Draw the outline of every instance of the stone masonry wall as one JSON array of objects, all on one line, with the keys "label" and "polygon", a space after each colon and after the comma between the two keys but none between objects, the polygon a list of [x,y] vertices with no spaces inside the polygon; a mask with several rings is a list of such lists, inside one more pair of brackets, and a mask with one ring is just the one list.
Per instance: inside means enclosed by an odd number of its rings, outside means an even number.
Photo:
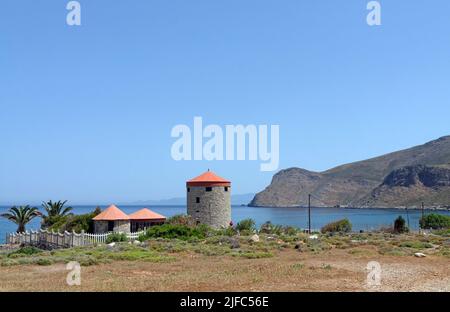
[{"label": "stone masonry wall", "polygon": [[117,220],[119,221],[115,221],[114,226],[114,232],[122,232],[129,233],[130,231],[130,221],[128,220]]},{"label": "stone masonry wall", "polygon": [[[117,221],[114,221],[114,232],[122,232],[129,233],[130,231],[130,221],[126,220],[121,220]],[[108,232],[108,221],[94,221],[94,233],[99,234]]]},{"label": "stone masonry wall", "polygon": [[[187,194],[187,213],[194,219],[200,222],[215,228],[223,228],[228,227],[231,220],[231,187],[228,187],[228,191],[226,192],[223,186],[212,187],[212,191],[206,193],[206,187],[202,186],[189,186],[190,191]],[[200,197],[200,203],[196,203],[196,198]]]},{"label": "stone masonry wall", "polygon": [[99,234],[103,233],[107,233],[108,231],[108,221],[94,221],[94,233]]}]

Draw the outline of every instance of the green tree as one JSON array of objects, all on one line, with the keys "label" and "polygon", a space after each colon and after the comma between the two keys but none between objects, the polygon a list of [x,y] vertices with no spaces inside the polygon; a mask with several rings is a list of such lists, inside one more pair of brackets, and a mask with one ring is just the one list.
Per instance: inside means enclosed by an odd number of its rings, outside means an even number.
[{"label": "green tree", "polygon": [[430,213],[432,214],[428,214],[420,219],[420,227],[423,229],[449,229],[450,227],[450,216],[442,215],[434,213]]},{"label": "green tree", "polygon": [[35,207],[31,207],[28,205],[24,206],[22,206],[16,207],[16,206],[9,208],[9,212],[1,214],[1,217],[5,218],[17,224],[18,226],[17,232],[25,232],[25,228],[26,224],[36,217],[38,217],[42,216],[42,213],[37,210],[39,209]]},{"label": "green tree", "polygon": [[346,218],[341,220],[340,220],[330,223],[327,224],[321,228],[321,232],[324,233],[333,233],[340,232],[344,233],[351,232],[352,228],[352,225],[350,221]]},{"label": "green tree", "polygon": [[50,200],[51,201],[45,202],[42,205],[42,206],[46,212],[48,214],[43,216],[43,220],[42,225],[44,228],[49,227],[56,223],[61,221],[62,220],[66,219],[67,216],[71,214],[70,212],[73,208],[69,206],[65,206],[67,201],[60,201],[54,202]]},{"label": "green tree", "polygon": [[401,216],[399,216],[394,222],[394,232],[397,233],[404,233],[409,231],[408,227],[406,225],[405,219]]},{"label": "green tree", "polygon": [[254,220],[249,218],[250,219],[244,219],[237,223],[236,228],[237,230],[241,232],[244,231],[253,232],[255,229],[255,222]]}]

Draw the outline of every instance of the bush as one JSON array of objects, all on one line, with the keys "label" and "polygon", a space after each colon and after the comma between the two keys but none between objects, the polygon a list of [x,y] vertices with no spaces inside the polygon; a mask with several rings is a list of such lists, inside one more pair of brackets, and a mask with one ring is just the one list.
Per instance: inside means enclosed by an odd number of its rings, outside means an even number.
[{"label": "bush", "polygon": [[124,242],[128,241],[127,235],[124,233],[113,233],[109,234],[106,240],[106,244],[109,244],[113,242]]},{"label": "bush", "polygon": [[261,225],[260,230],[261,233],[269,234],[273,234],[280,235],[282,232],[282,227],[278,225],[274,225],[271,221],[268,221]]},{"label": "bush", "polygon": [[216,230],[214,234],[220,236],[235,236],[237,233],[236,229],[233,227],[232,226],[222,229],[220,229]]},{"label": "bush", "polygon": [[450,228],[450,216],[443,215],[432,213],[421,218],[419,222],[422,229],[446,229]]},{"label": "bush", "polygon": [[352,225],[348,219],[346,218],[347,219],[338,220],[338,221],[327,224],[323,227],[321,228],[321,232],[323,233],[336,232],[350,232],[352,229]]},{"label": "bush", "polygon": [[84,231],[90,233],[94,233],[94,224],[92,219],[100,213],[101,213],[101,210],[98,206],[95,210],[90,213],[78,215],[57,216],[57,218],[52,219],[51,222],[52,225],[47,229],[52,230],[59,232],[63,232],[66,231],[70,232],[74,231],[78,233]]},{"label": "bush", "polygon": [[394,222],[394,233],[404,233],[409,232],[409,230],[403,217],[401,216],[399,216]]},{"label": "bush", "polygon": [[192,219],[192,217],[188,215],[184,215],[180,214],[181,215],[176,215],[171,217],[167,219],[165,223],[167,224],[178,225],[185,225],[191,227],[195,227],[196,225],[196,223],[194,219]]},{"label": "bush", "polygon": [[290,236],[296,235],[299,231],[299,229],[295,227],[291,226],[287,226],[275,225],[273,224],[269,221],[268,221],[261,225],[260,229],[260,233],[271,234],[280,235],[284,234]]},{"label": "bush", "polygon": [[28,256],[37,254],[42,253],[42,250],[38,248],[31,246],[27,246],[19,249],[8,254],[8,257],[12,257],[13,258],[23,256]]},{"label": "bush", "polygon": [[237,223],[236,228],[239,231],[248,231],[253,232],[255,229],[255,221],[252,219],[244,219]]},{"label": "bush", "polygon": [[143,241],[149,238],[160,238],[173,239],[175,238],[183,240],[187,240],[192,238],[196,238],[201,239],[205,238],[210,230],[208,226],[202,224],[194,227],[190,227],[186,225],[181,225],[169,224],[168,223],[161,225],[157,226],[153,226],[147,229],[145,233],[139,237],[139,241]]}]

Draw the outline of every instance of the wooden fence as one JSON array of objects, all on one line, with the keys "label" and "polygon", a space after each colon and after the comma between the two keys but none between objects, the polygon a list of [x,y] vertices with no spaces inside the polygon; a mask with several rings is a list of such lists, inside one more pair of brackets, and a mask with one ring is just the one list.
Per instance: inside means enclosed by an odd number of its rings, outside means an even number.
[{"label": "wooden fence", "polygon": [[[34,231],[19,233],[10,233],[6,235],[6,244],[20,244],[37,246],[48,249],[62,248],[66,248],[91,245],[96,244],[102,244],[106,243],[107,237],[113,233],[93,234],[81,232],[82,233],[68,232],[61,233],[44,230],[40,230],[38,231]],[[136,240],[144,231],[139,232],[126,233],[128,240]]]}]

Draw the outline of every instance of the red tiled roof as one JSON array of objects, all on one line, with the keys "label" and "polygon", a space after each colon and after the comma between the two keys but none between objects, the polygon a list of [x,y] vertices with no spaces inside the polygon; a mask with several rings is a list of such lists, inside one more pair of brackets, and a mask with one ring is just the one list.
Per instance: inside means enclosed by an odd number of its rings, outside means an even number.
[{"label": "red tiled roof", "polygon": [[167,218],[166,217],[155,212],[147,208],[144,208],[140,210],[129,215],[130,220],[164,220]]},{"label": "red tiled roof", "polygon": [[192,179],[187,181],[187,185],[189,186],[201,185],[201,186],[205,185],[212,186],[228,186],[232,183],[230,181],[223,178],[208,170],[208,171]]},{"label": "red tiled roof", "polygon": [[125,220],[129,220],[129,216],[127,215],[117,207],[114,205],[110,205],[110,206],[98,215],[97,216],[93,218],[93,220],[98,221],[106,221]]}]

